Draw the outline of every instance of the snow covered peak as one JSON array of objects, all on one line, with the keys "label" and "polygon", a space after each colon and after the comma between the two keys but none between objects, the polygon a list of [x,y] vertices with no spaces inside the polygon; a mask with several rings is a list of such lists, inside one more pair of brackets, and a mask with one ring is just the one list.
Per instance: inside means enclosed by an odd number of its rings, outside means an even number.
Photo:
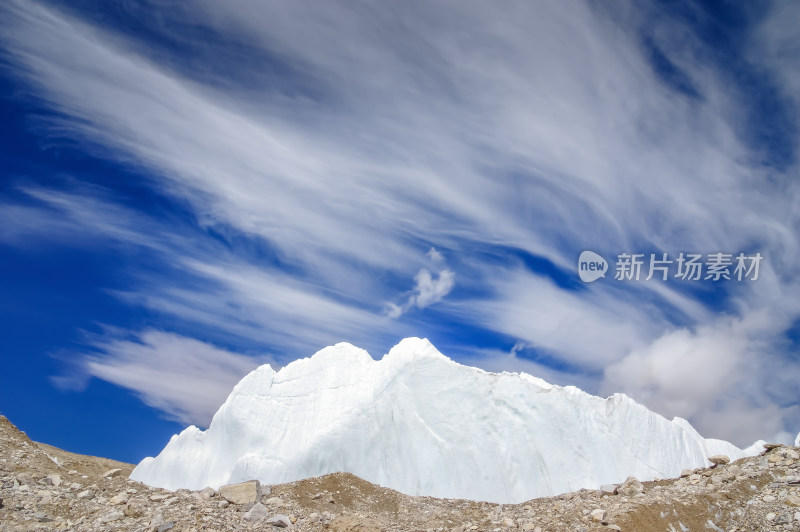
[{"label": "snow covered peak", "polygon": [[487,372],[451,361],[425,339],[407,337],[376,362],[366,351],[345,342],[325,348],[308,358],[296,360],[275,373],[267,364],[253,371],[238,383],[205,432],[192,427],[173,437],[157,458],[144,458],[130,477],[156,487],[197,489],[256,478],[266,483],[281,483],[338,471],[350,472],[372,482],[410,494],[511,502],[618,482],[631,475],[643,480],[677,475],[683,469],[708,465],[707,456],[723,453],[736,460],[745,453],[727,442],[703,439],[684,419],[667,420],[620,393],[604,400],[572,387],[561,388],[526,374]]}]

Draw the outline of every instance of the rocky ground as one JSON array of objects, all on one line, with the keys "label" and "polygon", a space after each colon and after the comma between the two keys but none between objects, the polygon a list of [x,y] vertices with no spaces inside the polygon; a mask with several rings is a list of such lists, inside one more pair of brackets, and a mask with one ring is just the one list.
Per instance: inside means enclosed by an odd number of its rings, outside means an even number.
[{"label": "rocky ground", "polygon": [[685,471],[681,478],[641,483],[632,478],[620,485],[533,500],[517,505],[500,505],[470,501],[406,496],[347,474],[334,474],[286,484],[266,486],[253,482],[213,490],[173,492],[151,488],[127,478],[133,466],[105,459],[74,454],[33,442],[5,418],[0,415],[0,530],[87,530],[186,531],[273,530],[355,532],[401,531],[585,531],[602,530],[641,531],[800,531],[800,455],[795,447],[773,446],[762,456],[721,464],[713,468]]}]

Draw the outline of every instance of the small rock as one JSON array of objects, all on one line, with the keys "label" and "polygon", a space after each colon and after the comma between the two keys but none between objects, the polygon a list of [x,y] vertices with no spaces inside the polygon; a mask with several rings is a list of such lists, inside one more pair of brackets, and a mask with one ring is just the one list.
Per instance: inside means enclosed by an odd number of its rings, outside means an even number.
[{"label": "small rock", "polygon": [[118,468],[113,469],[109,470],[102,474],[102,477],[107,478],[111,478],[117,476],[122,470]]},{"label": "small rock", "polygon": [[210,487],[206,487],[206,488],[199,492],[202,497],[206,499],[214,498],[217,494],[216,490]]},{"label": "small rock", "polygon": [[618,486],[615,492],[619,495],[628,496],[634,496],[643,493],[644,489],[643,485],[636,478],[631,476],[627,478],[625,482]]},{"label": "small rock", "polygon": [[604,494],[615,494],[616,490],[619,486],[619,484],[605,484],[600,487],[600,491]]},{"label": "small rock", "polygon": [[77,498],[82,500],[95,498],[94,497],[95,495],[93,491],[87,489],[77,494]]},{"label": "small rock", "polygon": [[32,515],[37,521],[42,522],[51,522],[54,520],[45,514],[46,513],[40,512],[36,512]]},{"label": "small rock", "polygon": [[505,527],[512,528],[516,527],[516,524],[514,520],[509,517],[504,517],[502,521],[503,526]]},{"label": "small rock", "polygon": [[128,493],[122,492],[112,497],[108,502],[108,504],[114,506],[127,503],[128,499]]},{"label": "small rock", "polygon": [[281,528],[285,528],[291,526],[291,521],[288,516],[281,514],[277,514],[267,519],[266,524],[272,526]]},{"label": "small rock", "polygon": [[170,498],[170,494],[155,494],[150,496],[149,495],[149,499],[154,502],[160,502]]},{"label": "small rock", "polygon": [[20,473],[16,475],[15,480],[21,485],[32,485],[35,483],[33,477],[27,473]]},{"label": "small rock", "polygon": [[219,495],[230,503],[242,505],[243,504],[254,503],[258,501],[261,495],[260,490],[260,483],[257,479],[246,482],[219,487]]},{"label": "small rock", "polygon": [[786,495],[785,502],[788,504],[792,506],[800,506],[800,497],[796,495],[792,494]]},{"label": "small rock", "polygon": [[277,497],[272,497],[268,499],[265,502],[267,505],[281,507],[283,504],[283,500]]},{"label": "small rock", "polygon": [[45,478],[46,483],[47,483],[56,487],[60,486],[62,482],[61,476],[58,474],[48,474]]},{"label": "small rock", "polygon": [[162,514],[159,513],[152,517],[149,522],[146,529],[152,532],[157,532],[162,525],[166,524]]},{"label": "small rock", "polygon": [[115,521],[125,518],[125,513],[118,511],[114,511],[100,518],[100,523],[106,523]]},{"label": "small rock", "polygon": [[607,527],[608,530],[612,530],[616,531],[621,532],[622,529],[617,525],[613,524],[609,524]]},{"label": "small rock", "polygon": [[135,498],[129,500],[124,509],[124,514],[129,517],[140,517],[145,513],[147,508],[147,504],[145,500],[140,498]]},{"label": "small rock", "polygon": [[244,514],[244,519],[250,521],[260,521],[269,517],[270,513],[266,506],[260,503],[255,503],[251,509]]},{"label": "small rock", "polygon": [[602,509],[594,509],[589,514],[592,520],[598,522],[605,520],[606,515],[606,511]]},{"label": "small rock", "polygon": [[157,532],[166,532],[173,529],[174,527],[174,522],[170,521],[167,521],[162,524],[157,528]]},{"label": "small rock", "polygon": [[688,477],[693,474],[693,470],[687,469],[683,469],[680,474],[680,478],[684,478]]},{"label": "small rock", "polygon": [[715,456],[710,456],[708,459],[712,464],[717,465],[725,465],[729,463],[730,463],[730,458],[728,456],[724,455],[713,455]]}]

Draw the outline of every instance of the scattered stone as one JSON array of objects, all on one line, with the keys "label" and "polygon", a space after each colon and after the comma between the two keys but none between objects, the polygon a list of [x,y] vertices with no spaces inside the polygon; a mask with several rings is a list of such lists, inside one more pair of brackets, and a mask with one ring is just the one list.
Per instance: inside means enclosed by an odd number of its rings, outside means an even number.
[{"label": "scattered stone", "polygon": [[283,500],[277,497],[271,497],[264,502],[268,505],[271,506],[281,507],[283,504]]},{"label": "scattered stone", "polygon": [[606,516],[606,511],[602,509],[594,509],[589,514],[592,520],[595,521],[600,522],[605,520]]},{"label": "scattered stone", "polygon": [[257,479],[237,484],[226,485],[219,488],[219,495],[230,503],[240,505],[254,503],[258,501],[261,495],[260,490],[260,483]]},{"label": "scattered stone", "polygon": [[118,468],[114,468],[114,469],[109,470],[102,474],[102,477],[107,478],[111,478],[117,476],[122,470]]},{"label": "scattered stone", "polygon": [[600,491],[604,494],[615,494],[617,489],[619,486],[619,484],[607,484],[600,487]]},{"label": "scattered stone", "polygon": [[292,523],[289,517],[285,515],[281,514],[276,514],[266,520],[265,524],[270,525],[276,527],[283,528],[290,527]]},{"label": "scattered stone", "polygon": [[112,497],[108,502],[108,504],[114,506],[127,503],[128,499],[128,493],[122,492]]},{"label": "scattered stone", "polygon": [[40,522],[50,522],[54,521],[53,519],[48,516],[43,512],[36,512],[34,513],[33,514],[33,518]]},{"label": "scattered stone", "polygon": [[680,478],[684,478],[688,477],[693,474],[693,470],[687,469],[683,469],[680,474]]},{"label": "scattered stone", "polygon": [[215,497],[217,494],[216,490],[210,487],[207,487],[200,491],[200,494],[203,498],[208,499]]},{"label": "scattered stone", "polygon": [[20,485],[31,485],[35,484],[33,478],[30,474],[26,473],[20,473],[15,476],[16,482]]},{"label": "scattered stone", "polygon": [[147,503],[144,499],[140,498],[135,498],[129,500],[126,505],[124,510],[124,514],[129,517],[139,517],[143,515],[146,511],[147,507]]},{"label": "scattered stone", "polygon": [[730,458],[728,456],[724,455],[713,455],[715,456],[711,456],[707,459],[716,466],[719,465],[726,465],[730,462]]},{"label": "scattered stone", "polygon": [[800,496],[794,494],[790,494],[786,496],[785,501],[788,504],[792,506],[800,506]]},{"label": "scattered stone", "polygon": [[250,521],[260,521],[265,519],[269,517],[270,513],[266,506],[263,505],[263,504],[256,502],[250,510],[245,513],[244,519]]},{"label": "scattered stone", "polygon": [[77,499],[91,499],[95,497],[95,495],[93,491],[88,489],[77,494]]},{"label": "scattered stone", "polygon": [[57,474],[48,474],[45,478],[46,483],[53,486],[58,487],[61,485],[62,481],[61,475]]},{"label": "scattered stone", "polygon": [[125,516],[124,512],[114,511],[100,518],[100,523],[106,523],[116,521],[124,518]]},{"label": "scattered stone", "polygon": [[622,484],[618,486],[615,492],[619,495],[631,497],[639,494],[643,493],[644,489],[643,484],[634,477],[630,476]]}]

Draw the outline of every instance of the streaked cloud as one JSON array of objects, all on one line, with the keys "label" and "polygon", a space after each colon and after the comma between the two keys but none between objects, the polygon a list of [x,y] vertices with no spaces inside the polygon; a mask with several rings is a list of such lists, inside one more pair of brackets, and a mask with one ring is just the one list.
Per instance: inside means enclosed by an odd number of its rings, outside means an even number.
[{"label": "streaked cloud", "polygon": [[[169,417],[184,423],[208,426],[213,415],[226,398],[235,384],[261,363],[272,362],[273,368],[277,370],[274,362],[267,359],[233,353],[206,343],[174,334],[153,330],[146,330],[116,338],[112,336],[96,339],[92,346],[94,352],[78,360],[86,375],[104,380],[130,390],[140,397],[144,403],[164,412]],[[75,388],[76,383],[64,377],[55,377],[55,382],[59,387]],[[79,379],[81,374],[77,373],[74,378]]]},{"label": "streaked cloud", "polygon": [[[184,225],[129,208],[102,190],[69,186],[56,189],[26,181],[21,187],[31,202],[4,200],[0,241],[17,246],[104,239],[148,249],[160,258],[165,271],[133,271],[129,288],[113,292],[123,300],[174,320],[184,329],[237,337],[274,353],[302,356],[344,339],[379,354],[400,337],[479,327],[583,371],[582,385],[611,392],[622,389],[660,413],[689,417],[708,436],[774,433],[798,423],[796,390],[781,400],[760,392],[792,359],[795,348],[779,341],[798,319],[798,172],[790,156],[781,168],[765,163],[746,133],[748,98],[680,20],[654,18],[650,4],[538,3],[409,3],[374,6],[352,2],[288,3],[241,1],[162,6],[152,31],[171,34],[178,52],[96,24],[60,4],[13,0],[0,7],[4,62],[56,114],[37,126],[51,139],[79,139],[84,149],[139,171],[153,190],[190,210],[197,223]],[[563,276],[571,272],[580,251],[760,251],[766,258],[758,283],[738,284],[712,305],[708,294],[676,283],[566,285],[547,273],[509,259],[509,251],[535,257]],[[766,67],[777,91],[785,97],[787,121],[798,121],[795,39],[785,24],[792,3],[776,3],[752,36],[746,61]],[[183,420],[199,413],[116,371],[122,347],[144,360],[156,352],[182,359],[185,343],[150,335],[147,350],[110,340],[103,357],[92,357],[92,374],[135,390],[149,403]],[[194,37],[211,30],[243,53],[212,50],[203,69],[182,68],[179,52],[202,46]],[[493,369],[530,367],[522,355],[497,348],[472,359]],[[654,68],[643,41],[670,62],[689,92]],[[739,431],[731,409],[749,405],[748,430]],[[424,319],[426,311],[447,317],[447,327]],[[796,131],[781,129],[796,150]],[[208,348],[209,357],[240,360]],[[767,351],[770,365],[752,372]]]}]

